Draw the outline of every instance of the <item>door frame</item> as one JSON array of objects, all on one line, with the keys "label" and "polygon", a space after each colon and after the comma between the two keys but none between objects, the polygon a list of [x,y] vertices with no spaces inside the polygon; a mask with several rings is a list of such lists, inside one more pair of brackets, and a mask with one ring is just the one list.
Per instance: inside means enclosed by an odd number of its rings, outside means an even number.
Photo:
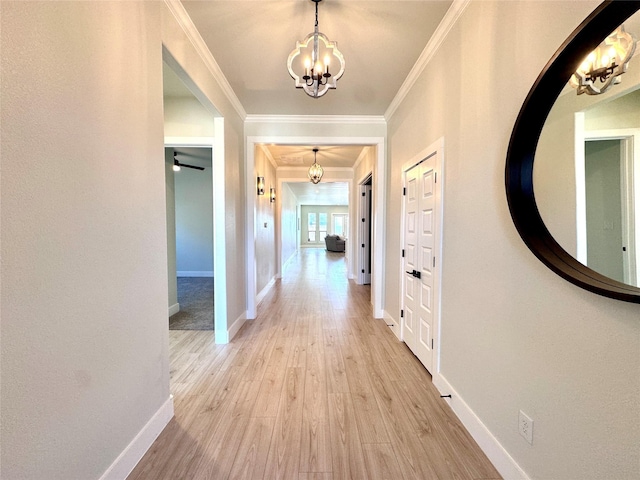
[{"label": "door frame", "polygon": [[[635,258],[624,256],[625,281],[633,282],[640,279],[640,231],[627,228],[632,224],[636,226],[640,226],[640,129],[634,128],[623,129],[585,130],[585,112],[576,112],[575,117],[575,170],[576,192],[576,244],[577,260],[587,266],[587,243],[585,171],[585,142],[597,140],[622,140],[623,156],[621,160],[621,174],[624,179],[623,191],[632,204],[632,212],[625,208],[627,203],[623,201],[623,215],[627,220],[623,228],[623,239],[628,245],[634,243]],[[630,264],[635,264],[635,268],[632,272]]]},{"label": "door frame", "polygon": [[[362,271],[366,262],[364,254],[360,245],[364,244],[364,236],[366,235],[365,226],[372,232],[372,225],[373,209],[367,221],[363,223],[365,224],[364,228],[360,219],[367,218],[368,213],[365,205],[363,204],[361,195],[366,188],[367,182],[371,181],[372,191],[373,196],[373,172],[368,172],[358,182],[358,198],[357,207],[358,215],[356,220],[359,228],[357,229],[355,247],[357,250],[356,261],[356,282],[361,285],[365,284],[367,278],[365,278],[366,274]],[[373,275],[373,261],[370,266],[371,273],[370,277]],[[368,245],[370,250],[373,248],[373,245]],[[372,241],[373,244],[373,235],[371,235]],[[371,277],[368,281],[371,282]]]},{"label": "door frame", "polygon": [[[401,184],[401,213],[400,244],[403,249],[405,242],[405,204],[403,191],[406,186],[407,172],[432,156],[437,155],[435,168],[440,177],[435,184],[436,220],[437,232],[435,236],[435,244],[436,250],[434,257],[437,267],[434,273],[433,316],[433,330],[432,337],[434,341],[432,352],[432,369],[431,374],[433,379],[440,371],[441,318],[442,304],[441,288],[442,282],[443,260],[443,242],[444,182],[445,178],[444,167],[444,137],[441,137],[402,165]],[[404,282],[400,281],[400,308],[404,310]],[[404,341],[404,318],[400,318],[399,340]],[[401,256],[399,263],[398,278],[402,280],[404,272],[404,263]]]},{"label": "door frame", "polygon": [[214,331],[215,343],[228,343],[227,324],[226,268],[225,206],[225,175],[224,146],[222,141],[216,141],[216,138],[223,138],[224,119],[220,117],[214,117],[214,132],[217,137],[165,137],[164,141],[165,147],[195,147],[212,149],[213,215],[213,247],[214,295]]},{"label": "door frame", "polygon": [[[254,190],[255,146],[262,144],[307,145],[327,146],[340,145],[351,145],[376,146],[377,157],[374,166],[374,226],[373,230],[374,242],[374,261],[377,266],[372,273],[372,292],[373,314],[375,318],[383,318],[384,256],[384,237],[385,219],[384,215],[386,171],[386,150],[384,137],[340,137],[322,136],[318,137],[298,136],[247,136],[245,148],[246,202],[246,221],[247,287],[247,319],[255,319],[257,312],[257,302],[255,260],[255,208],[256,200]],[[280,232],[281,204],[276,198],[276,251],[278,271],[277,275],[282,275],[282,244]],[[353,252],[348,254],[353,259]],[[350,206],[350,217],[353,212]],[[349,180],[353,181],[353,174]]]}]

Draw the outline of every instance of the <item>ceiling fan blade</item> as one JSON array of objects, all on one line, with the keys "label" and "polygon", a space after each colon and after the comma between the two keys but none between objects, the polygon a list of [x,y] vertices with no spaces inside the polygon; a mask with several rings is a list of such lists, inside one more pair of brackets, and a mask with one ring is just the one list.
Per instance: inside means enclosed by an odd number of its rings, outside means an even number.
[{"label": "ceiling fan blade", "polygon": [[179,163],[179,166],[193,169],[200,170],[205,170],[205,168],[203,167],[191,165],[186,164],[182,163]]}]

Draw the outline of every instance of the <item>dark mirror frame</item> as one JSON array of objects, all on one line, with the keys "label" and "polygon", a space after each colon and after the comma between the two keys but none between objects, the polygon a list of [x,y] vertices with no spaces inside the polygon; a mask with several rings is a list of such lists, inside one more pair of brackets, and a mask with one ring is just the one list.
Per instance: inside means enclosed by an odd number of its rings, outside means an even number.
[{"label": "dark mirror frame", "polygon": [[536,148],[545,121],[556,100],[572,75],[585,57],[600,44],[602,40],[633,14],[640,9],[640,1],[614,1],[603,3],[575,30],[557,51],[542,71],[525,100],[514,127],[508,148],[506,166],[506,194],[511,215],[518,232],[525,243],[538,259],[554,272],[573,284],[600,295],[629,302],[640,303],[640,289],[614,280],[598,273],[579,262],[561,247],[549,232],[541,217],[536,204],[533,187],[533,165]]}]

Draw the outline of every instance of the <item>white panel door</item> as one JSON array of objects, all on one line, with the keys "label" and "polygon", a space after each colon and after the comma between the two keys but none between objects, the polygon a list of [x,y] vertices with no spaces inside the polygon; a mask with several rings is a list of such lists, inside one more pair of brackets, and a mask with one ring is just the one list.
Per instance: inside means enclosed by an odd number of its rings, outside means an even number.
[{"label": "white panel door", "polygon": [[415,313],[419,307],[419,282],[415,276],[414,272],[419,271],[418,261],[419,251],[419,203],[420,199],[419,186],[420,166],[416,166],[406,173],[406,187],[404,198],[404,237],[405,243],[404,248],[403,277],[403,318],[402,339],[414,353],[417,345],[418,334]]},{"label": "white panel door", "polygon": [[404,297],[405,334],[402,339],[430,372],[433,366],[435,274],[435,254],[437,229],[436,162],[437,156],[433,155],[406,173],[405,218],[405,267],[403,276],[405,284]]}]

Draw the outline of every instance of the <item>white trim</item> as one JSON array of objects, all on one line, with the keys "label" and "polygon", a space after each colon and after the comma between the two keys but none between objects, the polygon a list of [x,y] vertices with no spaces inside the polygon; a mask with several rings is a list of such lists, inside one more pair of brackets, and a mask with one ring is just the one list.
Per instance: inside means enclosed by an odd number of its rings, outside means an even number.
[{"label": "white trim", "polygon": [[258,294],[256,298],[256,305],[259,305],[266,296],[271,289],[275,284],[275,281],[276,277],[274,276],[265,286]]},{"label": "white trim", "polygon": [[384,118],[388,121],[400,105],[439,48],[453,26],[466,8],[471,2],[471,0],[454,0],[411,70],[394,98],[385,112]]},{"label": "white trim", "polygon": [[298,253],[297,249],[290,255],[290,257],[282,263],[282,271],[277,274],[276,276],[277,278],[281,278],[283,273],[288,267],[290,262],[295,258]]},{"label": "white trim", "polygon": [[586,174],[585,169],[585,112],[576,112],[574,116],[574,127],[575,131],[574,142],[575,166],[576,210],[576,259],[585,265],[587,264],[587,236],[586,213],[586,183],[585,178]]},{"label": "white trim", "polygon": [[352,168],[354,172],[358,170],[357,169],[360,164],[363,160],[363,159],[367,157],[368,153],[368,148],[363,148],[356,160]]},{"label": "white trim", "polygon": [[176,304],[170,305],[168,311],[168,316],[170,317],[180,311],[180,307],[179,303],[174,303]]},{"label": "white trim", "polygon": [[[216,279],[214,283],[214,332],[221,332],[226,330],[227,320],[227,299],[226,270],[227,266],[225,233],[226,229],[225,194],[225,163],[224,140],[216,142],[216,138],[224,139],[224,117],[214,117],[214,129],[215,137],[165,137],[165,146],[173,146],[206,147],[212,148],[213,214],[213,274]],[[229,342],[218,342],[219,335],[216,335],[216,343],[227,343]]]},{"label": "white trim", "polygon": [[[309,171],[309,167],[303,167],[282,165],[277,167],[279,171],[283,170],[295,172],[302,172],[306,173]],[[351,167],[323,167],[324,172],[352,172],[354,169]],[[325,182],[335,182],[336,180],[332,179]],[[304,180],[309,182],[308,178]]]},{"label": "white trim", "polygon": [[390,314],[385,310],[383,313],[383,318],[387,325],[399,341],[401,341],[400,330],[400,323]]},{"label": "white trim", "polygon": [[125,478],[129,475],[140,460],[149,449],[159,435],[174,416],[173,396],[171,394],[169,397],[108,468],[100,478],[100,480],[120,480]]},{"label": "white trim", "polygon": [[[435,313],[432,326],[433,330],[432,337],[435,341],[432,351],[432,366],[430,373],[434,376],[440,372],[441,323],[442,319],[442,288],[443,256],[444,198],[445,172],[445,148],[444,137],[443,136],[403,164],[401,177],[402,187],[406,187],[406,173],[412,168],[433,155],[437,155],[435,170],[439,175],[439,179],[436,183],[435,191],[436,201],[436,219],[438,231],[435,240],[435,261],[437,266],[434,278],[434,288],[435,292],[433,309]],[[401,227],[400,231],[402,248],[404,247],[405,235],[404,223],[405,215],[403,197],[401,212]],[[401,279],[400,284],[400,306],[404,309],[404,296],[403,283]],[[400,321],[399,338],[404,339],[404,321]],[[400,280],[404,274],[404,262],[400,261],[399,270]]]},{"label": "white trim", "polygon": [[513,480],[518,479],[529,480],[529,477],[470,407],[459,395],[457,391],[452,387],[442,374],[432,376],[434,385],[442,395],[451,395],[451,399],[446,399],[453,411],[465,427],[500,474],[506,480]]},{"label": "white trim", "polygon": [[177,277],[193,277],[197,278],[198,277],[209,278],[214,277],[214,272],[212,271],[177,271],[176,274]]},{"label": "white trim", "polygon": [[185,34],[199,56],[213,77],[218,83],[224,94],[238,114],[244,120],[247,116],[246,111],[223,73],[209,49],[189,16],[180,0],[165,0],[166,5]]},{"label": "white trim", "polygon": [[245,116],[245,123],[256,123],[279,124],[293,123],[298,124],[358,124],[381,125],[386,125],[385,117],[381,115],[287,115],[268,115],[250,114]]},{"label": "white trim", "polygon": [[[374,261],[378,268],[374,268],[372,276],[372,288],[373,312],[375,318],[381,318],[383,314],[384,258],[385,239],[384,235],[385,219],[386,153],[385,137],[314,137],[247,136],[245,147],[245,168],[247,196],[246,207],[246,225],[247,281],[247,318],[255,318],[256,312],[255,241],[255,208],[256,198],[253,187],[255,180],[254,174],[255,162],[255,146],[259,144],[306,145],[364,145],[377,147],[377,160],[374,164],[374,226],[373,230],[374,238]],[[281,208],[281,203],[277,197],[276,201],[276,231],[277,249],[276,253],[278,269],[277,274],[281,274],[281,258],[282,244],[279,232]],[[282,191],[281,185],[282,179],[278,179],[278,190]],[[349,253],[347,259],[352,259],[353,255]],[[332,181],[344,181],[339,178]],[[349,214],[353,215],[351,208]]]},{"label": "white trim", "polygon": [[215,344],[227,344],[233,339],[240,329],[243,326],[247,319],[246,315],[242,314],[232,323],[230,329],[215,329],[214,333],[215,339]]},{"label": "white trim", "polygon": [[269,149],[265,145],[261,145],[261,149],[264,154],[271,164],[273,166],[274,170],[277,170],[278,166]]},{"label": "white trim", "polygon": [[[629,246],[627,254],[623,256],[624,266],[624,282],[633,285],[637,285],[640,278],[640,234],[635,226],[640,225],[640,129],[636,128],[607,129],[599,130],[584,130],[584,112],[575,113],[576,148],[575,152],[576,162],[576,200],[577,236],[582,241],[578,243],[578,254],[577,259],[587,266],[587,231],[586,208],[586,162],[584,145],[586,141],[601,140],[621,140],[624,151],[624,159],[621,174],[627,183],[622,187],[626,197],[622,199],[623,215],[623,242]],[[626,207],[631,202],[631,208]]]}]

